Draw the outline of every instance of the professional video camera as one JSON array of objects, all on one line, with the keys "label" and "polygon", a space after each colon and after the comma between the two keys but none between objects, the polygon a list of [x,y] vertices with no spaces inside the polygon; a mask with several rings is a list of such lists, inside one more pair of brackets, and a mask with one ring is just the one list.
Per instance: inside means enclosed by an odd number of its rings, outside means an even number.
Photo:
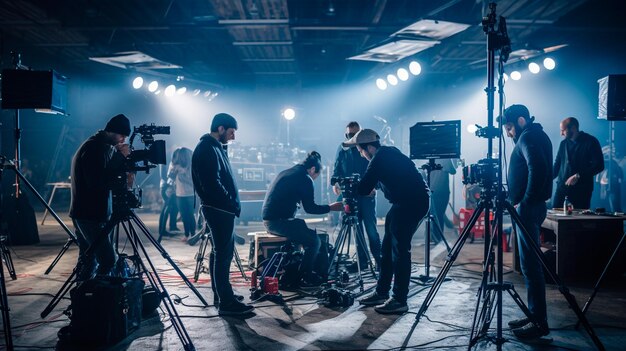
[{"label": "professional video camera", "polygon": [[471,164],[462,168],[462,183],[466,185],[471,184],[478,184],[482,187],[490,187],[496,184],[499,170],[497,159],[480,159],[477,164]]},{"label": "professional video camera", "polygon": [[360,175],[357,173],[355,173],[350,176],[344,177],[331,177],[331,184],[338,184],[341,190],[343,199],[343,203],[346,211],[345,212],[349,214],[356,214],[358,209],[357,207],[358,201],[357,202],[358,194],[358,187],[360,180]]},{"label": "professional video camera", "polygon": [[354,303],[354,297],[350,291],[337,287],[333,284],[331,287],[326,289],[321,292],[321,302],[327,307],[351,307]]},{"label": "professional video camera", "polygon": [[[143,171],[147,173],[158,164],[166,164],[166,145],[164,140],[155,140],[153,135],[164,134],[170,135],[170,126],[143,125],[134,128],[129,142],[131,151],[130,155],[127,157],[121,172],[116,175],[113,181],[112,191],[113,203],[114,206],[123,206],[129,208],[137,208],[141,207],[142,190],[140,188],[130,189],[132,185],[131,179],[134,179],[134,173]],[[133,147],[134,140],[137,135],[141,135],[141,140],[145,147],[144,149],[135,150]]]}]

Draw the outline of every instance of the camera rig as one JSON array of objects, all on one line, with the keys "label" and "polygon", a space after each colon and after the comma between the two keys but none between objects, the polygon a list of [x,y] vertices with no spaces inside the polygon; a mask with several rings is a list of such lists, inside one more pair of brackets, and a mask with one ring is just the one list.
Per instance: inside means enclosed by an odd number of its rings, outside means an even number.
[{"label": "camera rig", "polygon": [[[138,187],[133,189],[131,180],[136,172],[144,172],[149,173],[150,169],[154,168],[159,164],[166,164],[166,144],[164,140],[155,140],[154,135],[164,134],[170,135],[170,126],[157,126],[153,124],[149,125],[145,124],[134,128],[129,142],[131,151],[120,170],[115,176],[112,181],[112,199],[114,208],[120,206],[127,208],[137,208],[141,207],[142,201],[142,189]],[[135,150],[133,147],[134,140],[137,135],[141,135],[141,140],[145,147],[144,149]]]},{"label": "camera rig", "polygon": [[358,187],[360,180],[360,174],[355,173],[350,176],[342,177],[331,177],[331,184],[338,184],[341,191],[342,197],[342,201],[344,205],[344,210],[347,216],[356,216],[358,213]]}]

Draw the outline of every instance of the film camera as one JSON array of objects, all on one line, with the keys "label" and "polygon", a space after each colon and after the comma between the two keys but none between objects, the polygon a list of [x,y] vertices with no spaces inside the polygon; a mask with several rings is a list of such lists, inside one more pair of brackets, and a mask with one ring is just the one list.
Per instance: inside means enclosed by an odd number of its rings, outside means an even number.
[{"label": "film camera", "polygon": [[351,307],[354,303],[354,297],[350,291],[344,289],[338,288],[334,285],[329,288],[321,292],[322,303],[327,307]]},{"label": "film camera", "polygon": [[480,159],[477,164],[471,164],[462,168],[462,183],[466,185],[471,184],[477,184],[483,187],[489,187],[497,182],[498,173],[499,169],[497,159]]},{"label": "film camera", "polygon": [[[154,168],[159,164],[166,164],[166,146],[164,140],[155,140],[154,135],[163,134],[170,135],[170,126],[144,125],[138,127],[134,127],[133,132],[129,140],[131,152],[124,163],[121,171],[113,178],[112,195],[114,208],[120,206],[131,208],[137,208],[141,207],[142,190],[140,188],[132,189],[132,181],[129,179],[134,179],[134,173],[139,172],[144,172],[149,173],[150,169]],[[141,135],[141,140],[145,147],[144,149],[134,149],[133,144],[134,140],[137,135]]]},{"label": "film camera", "polygon": [[348,214],[356,214],[358,209],[358,203],[357,199],[359,195],[358,194],[358,187],[360,180],[360,175],[357,173],[355,173],[350,176],[346,177],[331,177],[331,184],[338,184],[341,190],[345,212]]}]

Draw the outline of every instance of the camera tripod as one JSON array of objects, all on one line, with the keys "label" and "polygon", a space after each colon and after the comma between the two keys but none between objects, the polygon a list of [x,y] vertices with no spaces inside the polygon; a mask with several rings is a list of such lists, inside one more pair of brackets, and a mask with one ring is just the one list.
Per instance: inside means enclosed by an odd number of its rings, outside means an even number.
[{"label": "camera tripod", "polygon": [[[443,227],[443,223],[439,223],[434,217],[433,211],[434,207],[433,202],[433,197],[432,194],[429,198],[430,203],[427,215],[425,238],[425,256],[424,260],[425,270],[425,274],[419,277],[420,281],[425,282],[429,282],[433,279],[430,275],[430,243],[433,225],[440,235],[442,240],[446,247],[448,253],[450,253],[451,249],[444,235]],[[427,175],[427,183],[429,190],[431,185],[431,173],[435,170],[442,170],[442,165],[434,163],[436,159],[430,158],[428,163],[420,167],[420,168],[425,170]]]},{"label": "camera tripod", "polygon": [[[196,350],[188,334],[164,284],[158,274],[157,270],[149,256],[140,236],[141,233],[159,252],[162,256],[174,269],[205,307],[210,306],[187,278],[165,250],[153,237],[146,226],[131,209],[126,208],[119,210],[114,210],[110,220],[106,223],[98,237],[85,252],[83,257],[89,257],[102,240],[108,240],[109,233],[115,228],[122,227],[134,251],[134,256],[138,258],[141,267],[151,285],[157,292],[166,309],[175,330],[185,350]],[[42,319],[46,317],[56,306],[76,282],[75,278],[82,263],[80,258],[76,268],[41,314]]]},{"label": "camera tripod", "polygon": [[335,264],[335,273],[339,276],[339,267],[341,252],[346,248],[347,255],[349,255],[349,250],[350,242],[354,237],[354,242],[357,249],[357,261],[358,283],[361,292],[364,292],[363,276],[360,261],[358,254],[360,248],[366,258],[366,262],[369,267],[372,274],[375,279],[377,278],[373,263],[366,244],[362,226],[359,221],[358,212],[355,205],[351,212],[347,213],[344,213],[342,221],[334,247],[335,248],[329,262],[330,263],[328,272],[329,276]]},{"label": "camera tripod", "polygon": [[[191,245],[195,245],[195,243],[200,239],[200,244],[197,252],[195,257],[196,263],[194,274],[194,282],[197,282],[201,273],[207,271],[203,263],[206,257],[207,250],[209,242],[211,242],[212,247],[213,245],[212,237],[210,229],[208,225],[207,221],[203,221],[204,223],[204,227],[202,231],[196,234],[188,239],[188,243]],[[242,262],[238,253],[236,246],[233,251],[233,256],[238,269],[245,281],[248,281],[249,279],[245,273]]]},{"label": "camera tripod", "polygon": [[[0,156],[0,175],[4,169],[9,169],[15,172],[18,179],[30,189],[30,190],[59,224],[69,237],[68,240],[50,265],[46,270],[44,274],[49,274],[64,254],[72,244],[77,244],[77,240],[76,236],[65,224],[56,213],[48,204],[45,200],[37,191],[31,183],[24,176],[13,161],[9,160],[4,156]],[[14,279],[15,273],[10,276]],[[6,266],[9,266],[8,262]],[[10,266],[12,268],[12,262]]]}]

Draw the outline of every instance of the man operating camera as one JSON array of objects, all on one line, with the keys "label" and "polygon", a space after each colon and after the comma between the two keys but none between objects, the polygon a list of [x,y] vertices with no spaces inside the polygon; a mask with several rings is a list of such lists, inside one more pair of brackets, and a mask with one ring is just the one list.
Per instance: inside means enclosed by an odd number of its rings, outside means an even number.
[{"label": "man operating camera", "polygon": [[[131,131],[130,122],[126,116],[119,114],[110,119],[105,128],[88,138],[79,148],[73,157],[71,171],[71,198],[70,215],[76,230],[79,248],[79,257],[77,269],[77,279],[82,281],[92,278],[94,274],[103,275],[108,275],[114,266],[116,259],[116,254],[108,238],[97,240],[111,214],[111,182],[122,170],[127,157],[130,153],[129,145],[124,143]],[[91,253],[87,255],[86,251],[94,241],[96,246],[91,249]]]}]

